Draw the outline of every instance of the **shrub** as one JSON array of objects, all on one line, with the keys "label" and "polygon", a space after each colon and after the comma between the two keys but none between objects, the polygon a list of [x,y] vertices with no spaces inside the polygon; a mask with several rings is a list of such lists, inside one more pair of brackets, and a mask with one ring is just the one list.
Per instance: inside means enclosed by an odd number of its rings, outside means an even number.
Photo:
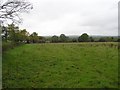
[{"label": "shrub", "polygon": [[2,42],[2,50],[3,52],[9,49],[12,49],[17,46],[23,45],[23,43],[19,42]]}]

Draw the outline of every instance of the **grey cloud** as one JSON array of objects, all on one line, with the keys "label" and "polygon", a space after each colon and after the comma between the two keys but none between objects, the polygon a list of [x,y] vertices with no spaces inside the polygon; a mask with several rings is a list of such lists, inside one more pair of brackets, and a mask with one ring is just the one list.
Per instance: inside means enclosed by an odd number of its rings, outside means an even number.
[{"label": "grey cloud", "polygon": [[118,20],[117,11],[118,0],[30,0],[33,4],[34,8],[31,12],[31,13],[27,15],[27,14],[22,15],[24,20],[22,25],[19,25],[23,28],[26,28],[31,32],[35,31],[39,33],[39,35],[54,35],[54,34],[58,35],[62,33],[64,33],[68,35],[73,34],[78,35],[84,32],[86,32],[92,35],[117,35],[117,24]]}]

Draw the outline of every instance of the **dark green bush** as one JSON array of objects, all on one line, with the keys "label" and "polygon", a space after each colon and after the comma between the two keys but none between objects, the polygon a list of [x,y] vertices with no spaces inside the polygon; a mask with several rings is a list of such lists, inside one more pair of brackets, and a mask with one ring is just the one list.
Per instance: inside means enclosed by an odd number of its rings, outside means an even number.
[{"label": "dark green bush", "polygon": [[9,49],[12,49],[17,46],[23,45],[23,43],[19,42],[4,42],[3,40],[2,45],[2,50],[3,52]]}]

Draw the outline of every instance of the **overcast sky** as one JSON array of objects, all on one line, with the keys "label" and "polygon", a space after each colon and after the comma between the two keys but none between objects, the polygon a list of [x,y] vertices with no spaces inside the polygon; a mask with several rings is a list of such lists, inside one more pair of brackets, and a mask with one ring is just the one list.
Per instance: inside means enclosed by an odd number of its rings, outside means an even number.
[{"label": "overcast sky", "polygon": [[35,32],[42,36],[55,35],[59,35],[63,33],[67,35],[80,35],[83,33],[87,33],[90,35],[118,35],[118,1],[120,0],[29,0],[33,5],[34,8],[33,9],[29,14],[22,14],[23,22],[20,26],[22,28],[26,28],[30,33]]}]

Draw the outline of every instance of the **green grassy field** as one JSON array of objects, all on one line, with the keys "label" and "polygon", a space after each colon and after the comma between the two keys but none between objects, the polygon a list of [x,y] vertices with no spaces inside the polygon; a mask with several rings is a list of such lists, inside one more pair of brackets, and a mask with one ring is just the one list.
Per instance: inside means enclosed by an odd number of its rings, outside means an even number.
[{"label": "green grassy field", "polygon": [[3,87],[6,88],[28,88],[32,87],[37,88],[117,88],[118,86],[118,54],[117,43],[69,43],[53,44],[50,43],[46,44],[28,44],[20,46],[10,50],[3,53]]}]

